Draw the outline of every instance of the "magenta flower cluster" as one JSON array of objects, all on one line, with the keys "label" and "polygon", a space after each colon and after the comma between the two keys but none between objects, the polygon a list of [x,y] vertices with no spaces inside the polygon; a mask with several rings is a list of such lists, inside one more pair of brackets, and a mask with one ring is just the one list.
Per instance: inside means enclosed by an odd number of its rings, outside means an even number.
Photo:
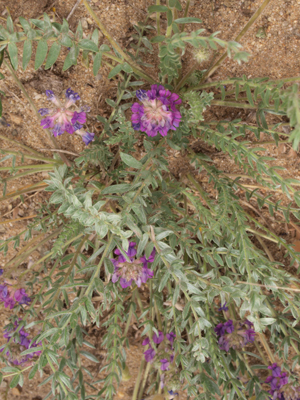
[{"label": "magenta flower cluster", "polygon": [[237,349],[242,348],[249,343],[253,342],[255,339],[255,332],[253,329],[253,324],[246,319],[244,322],[236,321],[234,324],[232,320],[229,320],[224,323],[220,323],[216,326],[214,330],[219,339],[218,341],[220,349],[228,352],[230,348]]},{"label": "magenta flower cluster", "polygon": [[176,93],[172,93],[161,85],[152,85],[150,90],[147,91],[143,90],[138,90],[136,93],[137,98],[141,101],[142,104],[134,103],[131,108],[133,113],[131,119],[134,130],[138,130],[144,132],[151,137],[157,136],[158,133],[165,137],[169,130],[176,130],[181,120],[181,113],[176,109],[176,105],[181,104],[182,101]]},{"label": "magenta flower cluster", "polygon": [[148,264],[153,262],[155,257],[155,248],[149,256],[148,260],[145,255],[135,260],[135,256],[137,252],[135,242],[130,242],[129,245],[128,251],[125,252],[128,257],[130,261],[127,260],[121,253],[119,249],[117,249],[113,252],[119,257],[116,259],[111,259],[112,262],[115,268],[114,273],[112,277],[112,282],[115,283],[119,281],[122,288],[126,288],[130,286],[134,281],[139,288],[142,283],[146,283],[148,279],[153,278],[153,272],[149,267],[148,269]]},{"label": "magenta flower cluster", "polygon": [[[160,359],[160,364],[161,362],[160,370],[165,371],[169,370],[169,365],[173,362],[174,358],[173,343],[176,336],[174,332],[169,332],[171,333],[166,334],[166,339],[170,342],[171,346],[171,349],[169,346],[165,346],[164,351],[164,358]],[[152,348],[151,343],[149,338],[146,338],[142,343],[142,345],[146,346],[147,344],[149,347],[144,353],[145,359],[146,361],[152,363],[156,355],[156,351]],[[159,335],[153,334],[153,335],[152,339],[154,343],[158,345],[163,342],[164,338],[164,334],[160,331],[159,330]],[[160,351],[158,354],[161,353]]]},{"label": "magenta flower cluster", "polygon": [[[11,287],[13,286],[9,285],[5,280],[4,282],[0,287],[0,299],[4,304],[5,308],[9,308],[12,309],[17,303],[21,305],[22,304],[28,305],[31,301],[30,297],[27,295],[25,289],[21,288],[16,290]],[[0,277],[3,273],[3,271],[1,268],[0,271]]]},{"label": "magenta flower cluster", "polygon": [[266,379],[265,383],[270,384],[270,388],[269,393],[273,396],[273,400],[300,400],[300,387],[288,382],[289,380],[287,373],[281,371],[281,368],[275,363],[268,367],[268,369],[271,370],[271,375]]},{"label": "magenta flower cluster", "polygon": [[52,129],[53,135],[56,137],[66,132],[72,134],[75,132],[81,136],[85,144],[87,145],[94,140],[94,133],[83,130],[83,125],[86,121],[86,113],[91,109],[86,106],[72,110],[70,108],[76,101],[80,100],[80,95],[69,88],[67,89],[65,94],[66,98],[64,104],[55,96],[52,90],[46,90],[47,98],[56,106],[53,108],[42,108],[37,111],[42,115],[47,117],[41,120],[41,126],[45,129]]},{"label": "magenta flower cluster", "polygon": [[[7,351],[5,354],[9,362],[15,365],[23,365],[27,363],[34,357],[40,355],[42,351],[35,351],[36,347],[41,345],[41,343],[37,344],[36,342],[32,342],[28,337],[29,333],[22,328],[18,331],[18,336],[14,337],[13,341],[10,345],[10,351]],[[9,330],[5,330],[4,336],[9,342],[14,332],[19,328],[19,324],[16,320],[14,324],[14,329]],[[32,352],[23,356],[19,355],[28,348],[32,349]]]}]

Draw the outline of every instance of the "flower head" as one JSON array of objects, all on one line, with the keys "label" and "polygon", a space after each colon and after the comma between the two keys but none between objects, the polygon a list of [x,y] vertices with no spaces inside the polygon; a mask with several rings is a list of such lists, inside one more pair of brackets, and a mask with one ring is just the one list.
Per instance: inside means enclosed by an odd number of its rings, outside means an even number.
[{"label": "flower head", "polygon": [[41,126],[45,129],[52,129],[53,135],[56,137],[66,132],[72,134],[75,132],[81,136],[85,144],[87,145],[94,140],[94,134],[86,131],[82,129],[82,124],[86,123],[86,114],[89,110],[89,107],[83,107],[72,110],[70,108],[76,101],[80,100],[80,95],[69,88],[65,92],[66,99],[63,105],[58,98],[57,98],[52,90],[46,90],[47,98],[57,107],[53,108],[42,108],[38,110],[41,115],[46,117],[41,120]]},{"label": "flower head", "polygon": [[129,257],[129,261],[122,255],[120,250],[118,248],[113,252],[119,257],[116,259],[111,259],[112,263],[113,263],[115,268],[114,273],[112,277],[112,282],[115,283],[119,281],[122,288],[126,288],[130,286],[135,281],[136,285],[140,287],[142,283],[146,283],[148,279],[153,278],[153,271],[147,267],[150,261],[146,260],[145,257],[136,259],[134,258],[136,254],[136,242],[130,242],[128,250],[124,253]]},{"label": "flower head", "polygon": [[133,129],[144,132],[151,137],[157,136],[158,133],[165,137],[169,130],[176,130],[181,120],[181,113],[176,109],[176,105],[181,103],[181,100],[177,94],[172,93],[161,85],[152,85],[150,90],[147,91],[143,90],[138,90],[136,93],[137,98],[141,101],[142,104],[134,103],[131,108],[133,113],[131,118]]},{"label": "flower head", "polygon": [[247,344],[253,342],[255,339],[255,332],[252,328],[253,324],[247,320],[242,322],[234,322],[231,320],[229,320],[224,323],[219,323],[214,329],[216,334],[219,338],[218,340],[219,346],[221,350],[229,351],[229,347],[234,349],[239,348],[243,348]]},{"label": "flower head", "polygon": [[[23,327],[19,329],[18,334],[14,335],[14,332],[19,328],[19,323],[15,320],[14,328],[5,330],[4,336],[8,341],[14,336],[13,340],[10,345],[10,351],[7,351],[5,354],[8,359],[8,361],[15,365],[24,365],[28,363],[32,358],[41,354],[41,351],[35,351],[36,347],[42,345],[31,341],[28,337],[29,333],[25,331]],[[32,347],[32,351],[24,356],[19,356],[24,350]]]},{"label": "flower head", "polygon": [[273,397],[273,399],[284,400],[300,400],[300,386],[295,384],[291,382],[289,384],[289,379],[287,373],[281,371],[281,368],[275,363],[268,367],[272,375],[268,376],[265,382],[270,384],[270,388],[269,392]]}]

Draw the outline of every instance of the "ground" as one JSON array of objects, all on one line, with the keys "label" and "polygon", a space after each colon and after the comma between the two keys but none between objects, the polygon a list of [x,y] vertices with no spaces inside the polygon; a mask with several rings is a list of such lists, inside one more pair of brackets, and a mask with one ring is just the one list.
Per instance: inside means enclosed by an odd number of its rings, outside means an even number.
[{"label": "ground", "polygon": [[[248,64],[238,65],[228,58],[210,79],[217,80],[245,74],[248,78],[268,76],[273,79],[277,79],[300,75],[300,28],[299,24],[300,10],[300,0],[272,0],[261,16],[240,41],[251,56]],[[82,103],[92,107],[87,122],[89,127],[97,136],[101,131],[101,126],[96,119],[96,115],[109,116],[110,106],[105,102],[106,98],[114,99],[117,86],[116,80],[107,80],[108,70],[105,66],[97,76],[93,77],[92,71],[80,63],[66,72],[62,72],[63,60],[58,60],[50,70],[44,71],[42,66],[38,71],[34,71],[33,60],[25,72],[19,68],[17,73],[29,94],[38,108],[46,106],[45,89],[51,89],[60,94],[66,89],[70,87],[81,95]],[[51,152],[44,149],[53,149],[53,145],[41,127],[23,95],[12,79],[7,69],[3,67],[2,72],[5,76],[5,80],[0,81],[0,89],[6,93],[3,103],[3,116],[10,126],[0,125],[0,134],[45,153],[45,156],[51,156]],[[190,15],[201,19],[208,35],[216,31],[220,31],[219,37],[226,40],[234,40],[263,1],[259,0],[191,0]],[[132,25],[145,19],[147,7],[154,3],[149,0],[92,0],[90,4],[118,42],[124,47],[128,47],[133,30]],[[7,15],[7,6],[15,24],[19,16],[27,18],[39,18],[45,11],[59,22],[68,17],[77,0],[0,0],[0,14],[3,20]],[[25,229],[30,218],[12,222],[7,221],[34,215],[46,196],[43,191],[25,196],[23,205],[19,199],[12,198],[0,204],[0,238],[7,238]],[[127,355],[132,379],[122,384],[116,398],[128,400],[131,396],[143,351],[138,327],[134,326],[131,330],[132,343]],[[290,144],[284,143],[277,149],[275,145],[267,144],[268,155],[276,157],[276,164],[285,167],[284,176],[299,179],[299,155],[291,149]],[[292,243],[297,235],[297,228],[284,222],[282,217],[271,218],[266,212],[257,208],[257,204],[253,202],[251,211],[261,223],[267,224],[280,236]],[[42,400],[46,389],[37,385],[49,374],[46,369],[44,377],[25,382],[23,388],[19,387],[0,398],[7,400]],[[86,11],[84,6],[80,4],[69,19],[70,29],[75,30],[80,19],[86,35],[97,27]],[[79,136],[65,134],[58,138],[59,149],[79,154],[85,148]],[[47,171],[8,182],[7,192],[12,192],[23,186],[39,182],[47,177]],[[211,156],[215,164],[233,176],[240,172],[233,162],[212,149],[205,149],[211,152]],[[240,117],[239,109],[222,109],[213,106],[206,114],[207,119]],[[269,242],[257,243],[257,247],[266,246],[276,261],[283,261],[284,252]],[[101,358],[101,333],[95,330],[90,332],[97,349],[95,355]],[[8,310],[1,309],[2,313],[0,328],[7,323],[10,314]],[[0,267],[16,253],[11,247],[5,259],[0,253]],[[182,167],[177,160],[171,165],[172,173],[179,174]],[[185,69],[190,65],[193,55],[189,50],[184,57]],[[38,248],[32,256],[34,260],[41,256],[46,248]],[[9,142],[0,140],[1,149],[14,148]],[[194,151],[204,145],[196,140],[193,144]],[[246,116],[249,121],[256,117],[250,112]],[[100,367],[93,365],[93,371],[96,376]],[[3,393],[7,390],[5,381],[0,388]],[[246,180],[244,184],[253,185],[253,181]],[[279,194],[274,192],[274,199],[280,199]],[[208,183],[203,180],[203,185],[209,190]],[[280,122],[276,116],[270,122]],[[25,160],[27,164],[34,164],[37,162]],[[202,69],[209,65],[210,60],[200,68]],[[105,44],[105,39],[100,36],[100,41]],[[21,267],[26,268],[29,260]],[[74,156],[66,154],[71,160]],[[10,162],[3,162],[4,167]]]}]

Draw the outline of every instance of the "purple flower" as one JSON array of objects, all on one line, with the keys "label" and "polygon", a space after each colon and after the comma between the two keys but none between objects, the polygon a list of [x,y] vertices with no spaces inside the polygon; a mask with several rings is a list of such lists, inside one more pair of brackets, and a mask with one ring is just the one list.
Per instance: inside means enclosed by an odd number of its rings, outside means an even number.
[{"label": "purple flower", "polygon": [[226,330],[225,331],[225,327],[223,323],[219,323],[214,329],[215,332],[217,336],[221,336],[224,335]]},{"label": "purple flower", "polygon": [[15,300],[20,304],[24,304],[28,305],[31,301],[30,297],[26,295],[25,289],[22,288],[17,290],[16,291],[14,295]]},{"label": "purple flower", "polygon": [[146,337],[142,343],[143,346],[148,345],[150,344],[150,340],[147,336],[147,339]]},{"label": "purple flower", "polygon": [[164,358],[165,359],[161,359],[160,361],[162,364],[160,369],[163,371],[165,371],[169,369],[169,367],[170,363],[168,359]]},{"label": "purple flower", "polygon": [[49,114],[50,111],[49,108],[42,108],[37,111],[39,112],[41,116],[45,116],[45,115]]},{"label": "purple flower", "polygon": [[179,393],[177,392],[173,392],[173,390],[169,390],[171,391],[168,391],[169,395],[169,400],[172,400],[175,396],[179,396]]},{"label": "purple flower", "polygon": [[234,327],[233,322],[232,320],[228,320],[224,325],[225,329],[226,329],[227,333],[232,333],[234,331]]},{"label": "purple flower", "polygon": [[84,131],[81,129],[78,130],[80,131],[76,132],[81,135],[83,142],[87,145],[91,143],[91,142],[95,140],[94,139],[95,134],[91,132],[85,131]]},{"label": "purple flower", "polygon": [[[135,256],[137,252],[136,248],[135,250],[136,244],[136,242],[129,242],[129,246],[128,249],[125,253],[127,256],[131,258]],[[117,248],[114,252],[114,254],[122,256],[120,255],[122,255],[120,250]]]},{"label": "purple flower", "polygon": [[147,259],[145,255],[144,255],[140,258],[143,263],[144,267],[147,267],[148,263],[152,263],[153,262],[155,258],[156,252],[155,248],[154,248],[151,253],[148,259]]},{"label": "purple flower", "polygon": [[218,309],[219,313],[221,311],[228,311],[228,307],[226,306],[227,302],[225,302],[223,306],[222,306]]},{"label": "purple flower", "polygon": [[145,358],[146,362],[150,362],[154,359],[155,355],[156,354],[154,349],[150,347],[150,348],[143,353],[145,356]]},{"label": "purple flower", "polygon": [[163,341],[164,337],[163,333],[160,331],[159,330],[159,334],[158,336],[154,333],[152,338],[154,343],[157,344],[159,344]]},{"label": "purple flower", "polygon": [[245,338],[245,344],[249,343],[250,342],[254,342],[255,338],[255,334],[256,334],[254,330],[252,329],[248,329],[242,332],[239,333]]},{"label": "purple flower", "polygon": [[66,90],[66,99],[63,105],[55,95],[52,90],[46,90],[46,93],[48,100],[52,101],[56,107],[54,108],[42,108],[38,110],[41,115],[46,117],[41,120],[41,126],[45,129],[52,129],[52,134],[56,137],[61,135],[65,132],[72,134],[75,132],[81,136],[85,144],[87,145],[94,140],[94,133],[91,133],[82,129],[82,124],[86,123],[86,114],[89,110],[89,107],[76,108],[73,112],[70,108],[76,101],[80,100],[80,96],[70,88]]},{"label": "purple flower", "polygon": [[229,339],[224,336],[221,336],[219,339],[218,343],[221,350],[224,350],[228,352],[230,347]]},{"label": "purple flower", "polygon": [[142,106],[138,103],[134,103],[131,108],[133,113],[131,118],[133,129],[144,132],[151,137],[157,136],[158,133],[165,137],[169,130],[176,130],[181,120],[181,113],[176,109],[176,105],[181,103],[181,100],[177,94],[172,93],[161,85],[152,85],[150,90],[147,91],[143,90],[138,90],[136,93],[137,98],[142,102]]},{"label": "purple flower", "polygon": [[6,308],[8,308],[13,309],[13,308],[15,305],[15,300],[11,297],[7,297],[3,300],[4,302],[5,309]]},{"label": "purple flower", "polygon": [[275,377],[279,377],[281,373],[281,368],[276,364],[278,363],[275,363],[270,366],[268,366],[268,370],[269,368],[272,372],[272,376]]},{"label": "purple flower", "polygon": [[81,112],[77,112],[75,111],[71,120],[71,123],[74,124],[77,122],[81,124],[84,124],[86,121],[86,113],[82,111]]},{"label": "purple flower", "polygon": [[[40,355],[42,351],[35,351],[36,347],[41,345],[41,343],[37,344],[36,342],[32,342],[28,337],[29,333],[25,332],[23,326],[14,337],[12,345],[10,347],[11,352],[6,352],[5,354],[7,357],[9,362],[15,365],[24,365],[34,357]],[[14,323],[14,328],[9,330],[5,330],[4,336],[9,342],[12,337],[14,333],[19,327],[19,324],[16,320]],[[25,349],[23,348],[27,349],[32,348],[32,352],[26,355],[21,357],[20,354]]]},{"label": "purple flower", "polygon": [[175,333],[173,332],[169,332],[171,333],[166,334],[167,339],[171,342],[172,345],[174,341],[174,340],[176,337]]},{"label": "purple flower", "polygon": [[112,277],[112,282],[115,283],[119,280],[122,288],[128,288],[134,280],[136,284],[139,288],[142,283],[146,283],[148,279],[153,278],[153,272],[151,269],[147,268],[148,262],[142,261],[142,258],[136,259],[134,258],[137,252],[136,248],[136,242],[130,242],[128,250],[125,252],[128,257],[130,261],[129,261],[124,257],[119,249],[117,249],[113,252],[118,256],[118,259],[111,259],[112,263],[113,263],[115,268],[114,273]]},{"label": "purple flower", "polygon": [[[237,349],[242,348],[249,343],[253,342],[255,339],[256,332],[248,326],[253,326],[249,321],[235,322],[229,320],[224,323],[219,323],[214,329],[216,333],[219,338],[218,343],[221,350],[229,351],[229,348]],[[247,328],[249,329],[245,329],[245,325]]]}]

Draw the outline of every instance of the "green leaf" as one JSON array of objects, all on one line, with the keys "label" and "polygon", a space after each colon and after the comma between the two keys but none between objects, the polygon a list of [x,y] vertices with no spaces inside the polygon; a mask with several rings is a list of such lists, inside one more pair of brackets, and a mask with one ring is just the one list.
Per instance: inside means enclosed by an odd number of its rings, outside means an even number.
[{"label": "green leaf", "polygon": [[168,269],[160,280],[159,283],[158,291],[161,292],[164,288],[166,286],[168,279],[169,281],[170,275],[170,273]]},{"label": "green leaf", "polygon": [[203,23],[201,22],[203,21],[198,18],[190,17],[186,17],[184,18],[179,18],[174,21],[174,22],[179,24],[194,23]]},{"label": "green leaf", "polygon": [[17,43],[12,42],[8,44],[8,51],[10,59],[11,64],[14,70],[17,70],[18,64],[18,50],[16,44]]},{"label": "green leaf", "polygon": [[9,387],[12,388],[16,387],[18,384],[20,379],[20,375],[17,375],[13,377],[10,383]]},{"label": "green leaf", "polygon": [[94,363],[99,363],[99,360],[92,354],[86,351],[80,351],[80,354],[84,356],[91,361],[96,362]]},{"label": "green leaf", "polygon": [[50,68],[56,61],[60,53],[61,47],[61,45],[56,42],[54,42],[49,51],[47,59],[45,66],[45,70]]},{"label": "green leaf", "polygon": [[102,56],[102,52],[98,52],[100,53],[97,53],[94,59],[93,64],[93,73],[95,77],[97,75],[99,70],[101,66]]},{"label": "green leaf", "polygon": [[30,61],[32,53],[32,44],[31,40],[27,39],[28,40],[25,40],[23,48],[23,53],[22,66],[24,71],[25,71]]},{"label": "green leaf", "polygon": [[169,10],[167,12],[167,25],[169,26],[171,25],[173,21],[173,17],[172,12],[173,11]]},{"label": "green leaf", "polygon": [[127,73],[132,73],[133,71],[131,67],[128,63],[124,62],[126,63],[122,64],[122,70]]},{"label": "green leaf", "polygon": [[91,40],[95,43],[96,46],[98,46],[99,40],[99,31],[96,29],[95,29],[92,34]]},{"label": "green leaf", "polygon": [[97,46],[92,40],[86,39],[82,39],[78,44],[78,46],[82,49],[92,51],[97,53],[99,50]]},{"label": "green leaf", "polygon": [[203,383],[207,390],[213,394],[215,394],[217,393],[220,397],[221,395],[218,385],[212,380],[204,373],[202,372],[200,375],[200,382]]},{"label": "green leaf", "polygon": [[173,8],[175,7],[178,11],[182,11],[182,8],[180,3],[179,0],[170,0],[169,2],[169,6]]},{"label": "green leaf", "polygon": [[7,18],[7,29],[11,34],[15,32],[14,31],[13,21],[10,15]]},{"label": "green leaf", "polygon": [[119,64],[111,70],[108,76],[109,79],[113,78],[113,77],[119,73],[120,73],[123,68],[123,65],[121,64]]},{"label": "green leaf", "polygon": [[164,41],[165,40],[165,36],[161,35],[153,37],[150,41],[152,43],[159,43]]},{"label": "green leaf", "polygon": [[110,186],[105,188],[101,193],[104,194],[120,193],[124,193],[128,191],[132,188],[132,185],[130,184],[118,184],[116,185]]},{"label": "green leaf", "polygon": [[35,62],[35,66],[34,67],[36,71],[41,65],[42,65],[45,60],[47,53],[48,49],[48,45],[46,40],[41,39],[38,44],[36,52]]},{"label": "green leaf", "polygon": [[120,155],[123,162],[130,167],[138,169],[142,168],[142,164],[141,162],[137,160],[133,157],[127,154],[121,152]]},{"label": "green leaf", "polygon": [[168,7],[161,5],[155,5],[148,7],[148,13],[150,13],[150,14],[154,12],[166,12],[170,9]]}]

